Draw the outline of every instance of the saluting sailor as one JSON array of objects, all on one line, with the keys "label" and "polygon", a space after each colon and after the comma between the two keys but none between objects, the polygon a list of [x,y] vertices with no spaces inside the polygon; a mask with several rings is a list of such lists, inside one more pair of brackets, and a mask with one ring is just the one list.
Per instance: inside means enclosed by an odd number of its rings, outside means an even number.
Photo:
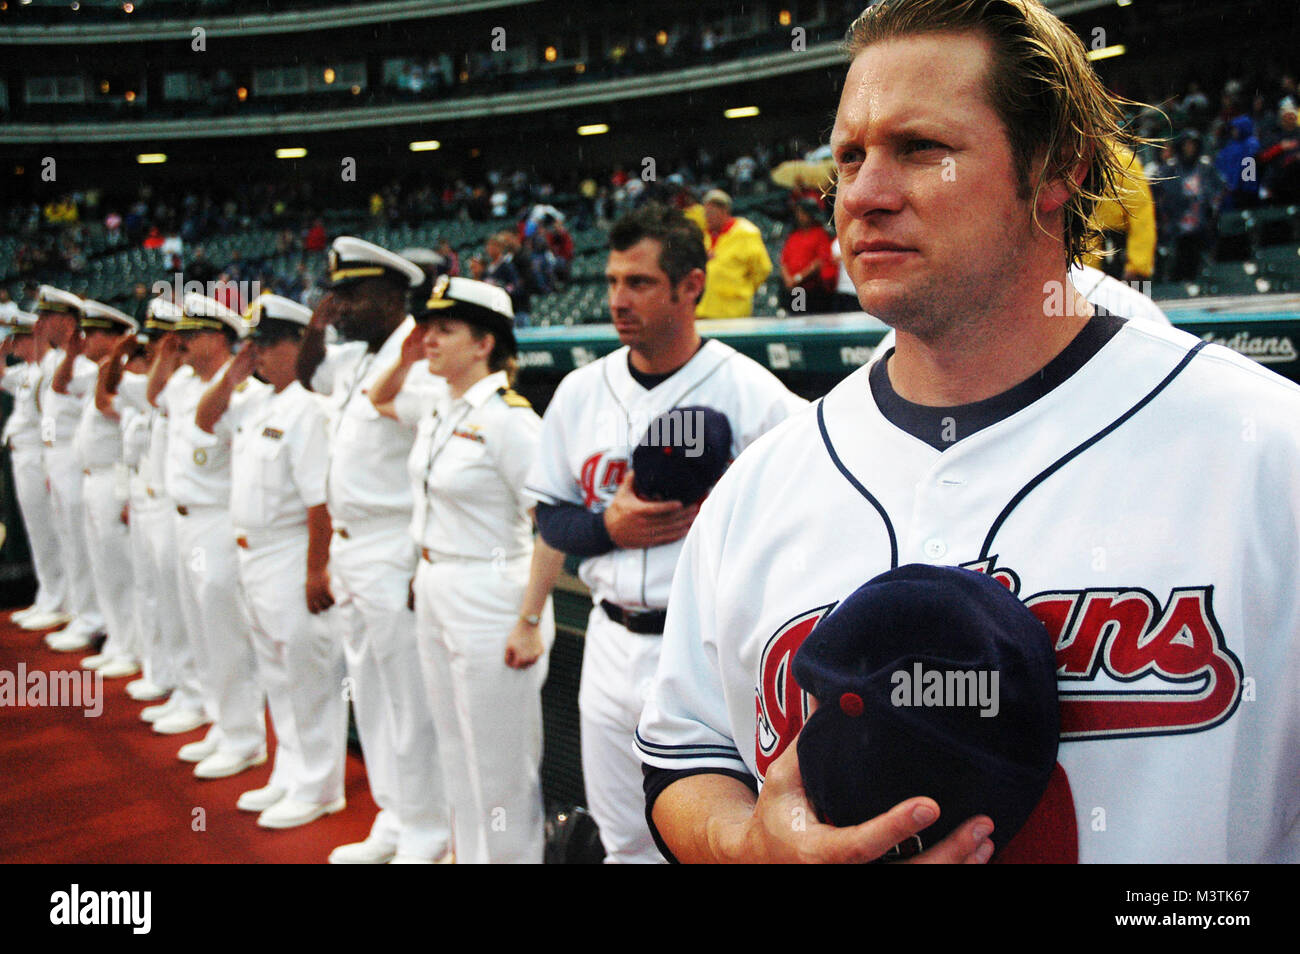
[{"label": "saluting sailor", "polygon": [[[195,421],[198,404],[207,388],[231,359],[231,348],[245,335],[244,317],[212,299],[192,293],[185,296],[175,336],[165,336],[149,385],[150,399],[169,415],[166,479],[167,490],[176,506],[176,537],[182,616],[194,645],[199,680],[213,727],[203,740],[183,746],[177,757],[197,764],[193,774],[201,779],[231,776],[265,761],[264,696],[256,678],[256,665],[248,634],[248,622],[239,589],[235,538],[230,516],[230,431],[219,424],[214,434],[201,431]],[[156,376],[168,379],[165,387],[155,393]],[[191,373],[174,372],[182,357]],[[155,729],[167,728],[160,720]]]},{"label": "saluting sailor", "polygon": [[[419,428],[408,466],[415,502],[411,532],[422,553],[414,585],[420,654],[440,744],[439,749],[451,803],[457,863],[542,863],[544,850],[544,825],[540,773],[542,750],[541,691],[555,629],[550,594],[564,555],[533,539],[532,501],[524,496],[523,484],[537,451],[542,422],[527,400],[511,389],[517,353],[510,296],[501,288],[484,282],[442,276],[416,318],[417,325],[404,342],[399,359],[376,384],[369,395],[379,412]],[[421,360],[449,386],[442,396],[402,387],[413,367]]]},{"label": "saluting sailor", "polygon": [[[447,858],[451,837],[432,715],[420,671],[413,612],[407,602],[417,557],[409,532],[413,496],[403,468],[414,437],[412,429],[378,414],[367,393],[380,373],[394,363],[414,323],[406,313],[409,290],[424,280],[422,269],[400,256],[358,238],[336,238],[330,253],[330,290],[314,313],[299,356],[298,379],[319,393],[331,393],[331,430],[327,498],[335,532],[330,554],[331,587],[337,604],[330,614],[345,651],[353,706],[372,794],[380,810],[365,841],[337,847],[330,855],[331,863],[429,863]],[[327,350],[323,339],[330,324],[354,344]],[[446,386],[423,370],[421,386],[439,389]]]},{"label": "saluting sailor", "polygon": [[[269,828],[292,828],[343,809],[347,706],[342,691],[345,668],[341,643],[331,631],[325,613],[333,603],[327,575],[331,525],[326,503],[326,475],[329,465],[327,416],[323,401],[296,381],[296,359],[312,310],[285,298],[266,293],[252,303],[247,314],[251,337],[200,401],[196,420],[201,429],[213,434],[220,423],[233,431],[231,517],[235,530],[240,572],[260,674],[266,692],[278,745],[269,784],[239,796],[239,809],[259,812],[258,825]],[[232,403],[232,397],[255,370],[270,387],[256,389],[246,401]]]},{"label": "saluting sailor", "polygon": [[[3,325],[5,335],[0,347],[0,386],[13,397],[13,407],[0,439],[10,451],[16,496],[23,519],[37,583],[37,592],[32,606],[11,614],[11,621],[27,630],[45,629],[70,623],[72,616],[64,611],[66,585],[46,482],[41,431],[41,412],[36,398],[41,378],[40,357],[35,331],[36,315],[20,311],[15,306],[7,312]],[[19,358],[19,363],[3,366],[4,357],[11,354]]]},{"label": "saluting sailor", "polygon": [[83,308],[82,299],[68,292],[43,284],[38,291],[36,335],[50,348],[41,359],[41,381],[36,395],[42,415],[41,423],[45,469],[49,484],[50,500],[69,594],[66,608],[75,618],[62,630],[44,637],[48,646],[59,651],[77,652],[90,646],[92,638],[104,630],[104,620],[97,605],[91,579],[85,530],[82,491],[82,470],[72,443],[86,397],[94,386],[94,370],[73,377],[74,362],[65,362],[65,348],[76,335]]},{"label": "saluting sailor", "polygon": [[123,450],[120,417],[116,412],[102,413],[93,398],[101,364],[121,340],[132,341],[139,327],[134,319],[112,307],[86,298],[79,333],[68,340],[67,355],[75,356],[73,377],[87,379],[81,417],[73,441],[83,475],[83,501],[91,574],[97,604],[104,615],[108,636],[99,653],[82,659],[81,667],[99,671],[106,679],[129,676],[139,672],[136,630],[132,599],[132,574],[127,525],[121,520],[126,491],[120,470]]}]

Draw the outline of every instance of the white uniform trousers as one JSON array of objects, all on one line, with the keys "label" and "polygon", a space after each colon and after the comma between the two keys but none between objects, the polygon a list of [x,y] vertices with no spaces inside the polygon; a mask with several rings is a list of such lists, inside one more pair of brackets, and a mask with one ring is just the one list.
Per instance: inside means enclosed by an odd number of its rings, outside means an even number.
[{"label": "white uniform trousers", "polygon": [[634,734],[657,667],[662,636],[635,634],[609,619],[598,605],[590,614],[585,640],[579,699],[583,773],[588,807],[599,828],[607,863],[664,863],[664,858],[654,843],[646,821],[642,765],[634,747]]},{"label": "white uniform trousers", "polygon": [[132,607],[137,642],[136,647],[144,678],[165,690],[174,685],[170,662],[163,650],[159,629],[160,581],[155,570],[150,535],[157,523],[158,503],[147,495],[144,480],[137,475],[129,477],[129,520],[128,531],[132,569]]},{"label": "white uniform trousers", "polygon": [[255,658],[239,585],[235,541],[229,511],[224,507],[188,507],[187,515],[176,514],[176,538],[182,611],[194,646],[199,681],[217,732],[218,751],[245,758],[265,749],[264,696],[257,679]]},{"label": "white uniform trousers", "polygon": [[132,600],[133,580],[128,528],[121,520],[122,505],[117,496],[117,482],[114,468],[110,467],[90,471],[83,476],[83,504],[91,574],[97,603],[103,614],[108,637],[100,652],[113,658],[137,658],[135,626]]},{"label": "white uniform trousers", "polygon": [[180,593],[180,572],[176,542],[176,523],[178,519],[174,503],[167,497],[157,494],[153,499],[153,507],[140,512],[145,522],[155,588],[158,659],[159,674],[164,680],[158,685],[172,688],[172,701],[185,710],[203,712],[204,704],[192,642],[189,638]]},{"label": "white uniform trousers", "polygon": [[43,450],[38,447],[12,447],[11,456],[16,496],[23,519],[37,582],[37,592],[33,605],[42,613],[62,611],[66,603],[66,585],[57,532],[47,484]]},{"label": "white uniform trousers", "polygon": [[336,602],[329,615],[344,648],[355,716],[372,795],[380,809],[369,837],[395,847],[399,854],[435,860],[445,854],[451,841],[447,806],[432,715],[423,681],[416,642],[414,613],[407,608],[408,588],[415,568],[407,518],[347,525],[348,537],[336,534],[330,551],[331,585]]},{"label": "white uniform trousers", "polygon": [[314,804],[330,803],[344,796],[347,714],[344,687],[345,666],[342,647],[325,614],[313,615],[307,610],[305,592],[308,535],[305,526],[243,535],[248,547],[238,549],[240,576],[251,625],[251,636],[278,743],[269,785],[283,788],[291,799]]},{"label": "white uniform trousers", "polygon": [[87,633],[103,631],[105,623],[97,605],[93,588],[84,519],[83,494],[83,473],[76,453],[71,445],[45,446],[44,460],[50,488],[50,498],[68,592],[65,610],[77,617],[73,625]]},{"label": "white uniform trousers", "polygon": [[[501,563],[489,561],[419,561],[415,586],[418,641],[422,666],[439,741],[439,751],[451,809],[457,863],[542,863],[545,845],[544,818],[540,773],[543,743],[541,693],[547,670],[547,655],[525,671],[507,667],[504,660],[507,638],[516,621],[528,582],[530,557]],[[554,639],[554,614],[549,599],[539,629],[548,653]]]}]

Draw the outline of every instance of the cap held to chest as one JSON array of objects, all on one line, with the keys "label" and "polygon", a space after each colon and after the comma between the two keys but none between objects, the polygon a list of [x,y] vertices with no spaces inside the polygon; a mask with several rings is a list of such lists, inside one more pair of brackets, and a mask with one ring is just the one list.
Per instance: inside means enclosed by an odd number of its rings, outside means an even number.
[{"label": "cap held to chest", "polygon": [[[970,817],[982,814],[992,818],[999,852],[1025,823],[1045,794],[1056,763],[1059,729],[1055,651],[1046,628],[1006,587],[986,575],[958,568],[912,564],[879,575],[852,593],[813,629],[796,654],[792,668],[797,684],[818,702],[797,740],[799,760],[808,797],[824,820],[839,827],[862,823],[911,797],[929,796],[940,806],[940,820],[918,835],[917,851],[933,846]],[[1074,816],[1059,820],[1074,844]]]},{"label": "cap held to chest", "polygon": [[632,454],[633,488],[638,497],[647,500],[676,500],[688,506],[702,499],[722,476],[731,460],[732,434],[728,418],[716,409],[699,406],[688,406],[669,410],[654,419]]}]

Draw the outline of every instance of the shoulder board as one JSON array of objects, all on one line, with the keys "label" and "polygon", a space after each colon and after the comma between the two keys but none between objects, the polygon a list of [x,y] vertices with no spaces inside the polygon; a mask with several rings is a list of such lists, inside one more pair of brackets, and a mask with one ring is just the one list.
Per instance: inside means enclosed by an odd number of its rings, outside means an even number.
[{"label": "shoulder board", "polygon": [[499,388],[498,392],[503,398],[506,404],[511,407],[531,408],[531,404],[529,400],[512,389],[504,388]]}]

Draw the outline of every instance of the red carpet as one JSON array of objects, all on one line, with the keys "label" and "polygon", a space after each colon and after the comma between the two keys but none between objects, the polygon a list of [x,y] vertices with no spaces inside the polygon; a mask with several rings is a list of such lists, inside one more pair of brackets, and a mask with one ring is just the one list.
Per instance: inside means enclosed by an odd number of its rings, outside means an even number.
[{"label": "red carpet", "polygon": [[[376,812],[359,754],[348,752],[345,811],[293,830],[269,831],[256,826],[256,815],[235,810],[239,794],[267,783],[272,761],[231,778],[207,781],[193,778],[192,766],[175,758],[181,745],[202,738],[206,727],[184,735],[163,737],[137,718],[145,705],[129,698],[123,689],[129,679],[102,680],[101,714],[87,718],[83,708],[17,704],[18,699],[0,704],[0,863],[323,863],[334,846],[365,838]],[[9,622],[9,610],[0,615],[0,679],[17,680],[20,662],[30,671],[79,671],[78,662],[88,653],[57,653],[44,646],[44,632],[26,632]]]}]

